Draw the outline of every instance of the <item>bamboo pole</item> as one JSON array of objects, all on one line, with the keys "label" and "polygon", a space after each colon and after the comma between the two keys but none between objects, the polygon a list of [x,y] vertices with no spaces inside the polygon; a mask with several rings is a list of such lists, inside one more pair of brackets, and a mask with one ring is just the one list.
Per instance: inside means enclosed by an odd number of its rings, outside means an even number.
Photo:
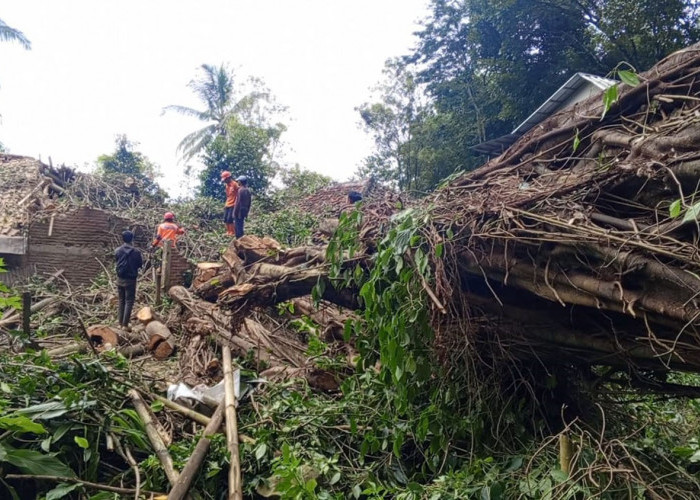
[{"label": "bamboo pole", "polygon": [[185,498],[193,480],[199,469],[208,451],[210,444],[211,436],[218,432],[224,417],[224,401],[222,401],[213,415],[209,424],[205,429],[193,452],[168,496],[168,500],[181,500]]},{"label": "bamboo pole", "polygon": [[230,454],[229,485],[228,500],[242,500],[242,482],[240,462],[238,434],[236,410],[236,402],[230,346],[226,345],[222,347],[223,355],[224,386],[225,390],[225,407],[226,427],[227,443]]},{"label": "bamboo pole", "polygon": [[211,418],[193,410],[161,396],[159,395],[153,395],[154,399],[162,403],[166,406],[175,411],[191,419],[196,422],[206,426],[211,422]]},{"label": "bamboo pole", "polygon": [[[58,302],[60,298],[56,296],[53,296],[39,301],[31,305],[29,308],[30,313],[34,313],[40,311],[48,306]],[[20,313],[14,311],[5,318],[0,321],[0,327],[10,326],[21,322]]]},{"label": "bamboo pole", "polygon": [[[156,400],[163,403],[167,407],[187,417],[196,422],[206,426],[211,422],[211,418],[203,414],[182,405],[174,401],[169,400],[162,396],[158,395],[148,394]],[[238,433],[238,441],[249,444],[256,444],[256,439],[244,434]]]},{"label": "bamboo pole", "polygon": [[144,424],[147,434],[156,454],[159,459],[170,484],[174,487],[178,482],[180,474],[175,469],[172,460],[162,439],[155,426],[149,410],[140,395],[135,389],[130,389],[129,394],[134,404],[136,410]]},{"label": "bamboo pole", "polygon": [[569,476],[571,471],[572,447],[570,438],[564,433],[559,434],[559,450],[560,466],[561,470]]},{"label": "bamboo pole", "polygon": [[163,242],[162,267],[161,272],[162,290],[167,291],[170,287],[170,274],[171,266],[172,244],[172,240],[164,240]]},{"label": "bamboo pole", "polygon": [[31,333],[30,321],[31,319],[31,293],[26,291],[22,295],[22,328],[23,332],[27,339],[30,339]]},{"label": "bamboo pole", "polygon": [[154,267],[152,269],[153,279],[155,286],[155,306],[158,307],[162,304],[161,293],[161,272]]}]

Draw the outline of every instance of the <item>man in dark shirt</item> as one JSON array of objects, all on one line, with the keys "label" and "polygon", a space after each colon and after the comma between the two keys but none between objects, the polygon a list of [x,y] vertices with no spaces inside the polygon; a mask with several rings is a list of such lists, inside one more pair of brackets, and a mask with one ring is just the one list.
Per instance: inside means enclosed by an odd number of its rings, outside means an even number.
[{"label": "man in dark shirt", "polygon": [[244,222],[249,212],[251,203],[251,194],[249,189],[247,186],[247,177],[242,175],[235,180],[240,185],[237,195],[233,211],[235,228],[235,235],[237,239],[244,235]]},{"label": "man in dark shirt", "polygon": [[141,252],[132,245],[134,235],[131,231],[127,230],[122,233],[123,244],[115,250],[118,295],[119,299],[118,319],[120,326],[123,326],[128,332],[130,329],[129,324],[130,318],[134,304],[136,292],[136,282],[139,270],[143,264]]}]

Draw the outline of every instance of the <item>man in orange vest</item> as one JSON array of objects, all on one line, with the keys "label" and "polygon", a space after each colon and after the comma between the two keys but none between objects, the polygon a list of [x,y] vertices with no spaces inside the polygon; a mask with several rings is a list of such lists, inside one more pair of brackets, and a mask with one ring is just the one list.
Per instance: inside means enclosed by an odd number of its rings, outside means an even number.
[{"label": "man in orange vest", "polygon": [[231,173],[228,171],[223,171],[221,174],[221,179],[225,186],[226,199],[225,203],[224,218],[226,229],[226,235],[235,235],[234,210],[239,186],[237,182],[233,180]]},{"label": "man in orange vest", "polygon": [[173,242],[172,245],[175,246],[177,241],[178,236],[184,234],[184,230],[177,225],[174,221],[175,217],[172,212],[166,212],[164,215],[164,222],[158,225],[156,237],[152,243],[152,247],[161,247],[164,241],[169,240]]}]

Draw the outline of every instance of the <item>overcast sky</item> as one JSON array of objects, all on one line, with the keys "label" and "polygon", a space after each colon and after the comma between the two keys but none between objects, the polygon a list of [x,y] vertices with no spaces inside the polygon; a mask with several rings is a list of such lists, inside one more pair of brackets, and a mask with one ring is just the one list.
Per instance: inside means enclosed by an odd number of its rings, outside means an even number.
[{"label": "overcast sky", "polygon": [[280,103],[289,106],[288,132],[284,135],[289,149],[281,165],[298,164],[340,180],[349,178],[373,146],[370,139],[359,127],[355,107],[370,99],[370,88],[379,83],[385,59],[406,54],[414,45],[417,22],[426,16],[428,0],[11,0],[0,3],[0,19],[27,35],[33,48],[26,52],[18,44],[0,43],[0,140],[12,153],[39,157],[46,162],[83,166],[93,163],[99,155],[113,151],[115,135],[122,133],[140,144],[139,150],[160,166],[165,176],[160,182],[176,196],[184,168],[177,163],[176,146],[186,134],[202,126],[198,121],[171,113],[161,115],[162,108],[170,103],[202,108],[186,85],[196,75],[199,65],[228,63],[240,74],[261,77]]}]

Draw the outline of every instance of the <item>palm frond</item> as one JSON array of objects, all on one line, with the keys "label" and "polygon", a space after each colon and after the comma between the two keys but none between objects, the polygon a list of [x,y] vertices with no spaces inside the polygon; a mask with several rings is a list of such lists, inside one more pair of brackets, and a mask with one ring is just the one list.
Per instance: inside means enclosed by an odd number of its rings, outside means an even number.
[{"label": "palm frond", "polygon": [[0,20],[0,40],[5,41],[12,41],[17,42],[26,49],[31,49],[31,43],[22,32],[7,25],[4,21]]},{"label": "palm frond", "polygon": [[217,128],[217,124],[212,124],[189,134],[182,139],[177,148],[178,152],[181,152],[183,161],[188,161],[199,153],[213,140]]},{"label": "palm frond", "polygon": [[169,105],[164,107],[161,114],[163,114],[166,112],[171,111],[187,116],[195,117],[203,121],[208,121],[213,119],[208,111],[202,111],[191,108],[185,106],[175,105]]}]

